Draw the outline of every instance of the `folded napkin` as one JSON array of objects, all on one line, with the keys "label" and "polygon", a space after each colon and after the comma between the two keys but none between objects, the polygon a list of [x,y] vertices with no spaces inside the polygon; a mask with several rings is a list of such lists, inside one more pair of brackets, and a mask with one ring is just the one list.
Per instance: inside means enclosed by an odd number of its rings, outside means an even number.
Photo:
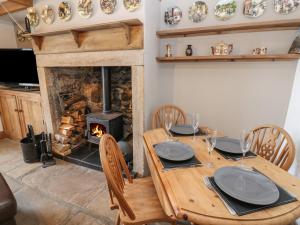
[{"label": "folded napkin", "polygon": [[[215,150],[220,154],[220,155],[226,159],[231,160],[237,161],[241,159],[243,156],[243,154],[237,154],[225,152],[218,149]],[[248,151],[245,156],[245,158],[253,158],[257,156],[254,152]]]},{"label": "folded napkin", "polygon": [[238,216],[241,216],[249,214],[270,208],[273,208],[282,205],[297,201],[297,198],[293,196],[283,188],[276,184],[280,194],[278,201],[272,204],[268,205],[263,205],[265,206],[251,204],[240,201],[230,196],[225,193],[219,188],[215,182],[213,177],[209,177],[211,184],[215,190],[230,207],[234,209]]}]

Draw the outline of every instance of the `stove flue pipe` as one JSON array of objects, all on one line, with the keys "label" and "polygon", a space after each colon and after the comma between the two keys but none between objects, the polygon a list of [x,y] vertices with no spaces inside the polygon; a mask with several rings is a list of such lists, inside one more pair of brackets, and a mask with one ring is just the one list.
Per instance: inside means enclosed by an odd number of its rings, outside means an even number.
[{"label": "stove flue pipe", "polygon": [[102,84],[103,102],[103,113],[107,113],[105,114],[111,113],[111,81],[110,72],[108,67],[103,67],[101,68],[102,78]]}]

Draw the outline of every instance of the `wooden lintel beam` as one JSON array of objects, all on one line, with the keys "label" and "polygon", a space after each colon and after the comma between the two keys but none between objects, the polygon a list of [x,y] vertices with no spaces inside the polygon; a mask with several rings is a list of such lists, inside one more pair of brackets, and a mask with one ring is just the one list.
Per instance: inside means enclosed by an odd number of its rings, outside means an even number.
[{"label": "wooden lintel beam", "polygon": [[122,28],[123,27],[125,34],[125,36],[127,40],[127,42],[128,46],[131,42],[131,27],[125,23],[121,23]]},{"label": "wooden lintel beam", "polygon": [[81,45],[81,43],[79,38],[79,34],[80,34],[78,31],[72,30],[70,31],[76,44],[79,49]]},{"label": "wooden lintel beam", "polygon": [[33,6],[33,1],[31,0],[8,0],[8,1],[16,3],[21,5],[26,6],[28,7]]},{"label": "wooden lintel beam", "polygon": [[40,51],[42,49],[43,37],[41,36],[31,36],[35,44],[39,49]]}]

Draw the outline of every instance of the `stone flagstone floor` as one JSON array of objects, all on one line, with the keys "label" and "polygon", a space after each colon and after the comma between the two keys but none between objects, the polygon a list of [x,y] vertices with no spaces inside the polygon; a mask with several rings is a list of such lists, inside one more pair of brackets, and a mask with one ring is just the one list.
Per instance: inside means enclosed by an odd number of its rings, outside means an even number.
[{"label": "stone flagstone floor", "polygon": [[27,164],[23,162],[21,151],[18,143],[7,139],[0,140],[0,171],[4,176],[15,195],[18,205],[18,211],[16,219],[18,225],[109,225],[114,224],[115,216],[115,212],[110,210],[108,206],[108,193],[105,178],[103,173],[58,160],[57,165],[45,169],[41,168],[41,163]]}]

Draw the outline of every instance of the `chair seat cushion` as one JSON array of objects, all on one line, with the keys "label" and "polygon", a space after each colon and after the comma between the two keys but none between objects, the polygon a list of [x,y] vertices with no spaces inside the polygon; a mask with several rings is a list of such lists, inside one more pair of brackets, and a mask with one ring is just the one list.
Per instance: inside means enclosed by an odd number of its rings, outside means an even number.
[{"label": "chair seat cushion", "polygon": [[15,198],[8,185],[1,174],[0,172],[0,223],[11,219],[14,217],[17,211],[17,204]]},{"label": "chair seat cushion", "polygon": [[145,178],[137,179],[133,180],[133,183],[125,185],[124,196],[128,203],[132,209],[136,217],[134,221],[130,220],[130,218],[124,215],[120,209],[120,213],[121,221],[125,224],[131,223],[138,224],[145,224],[149,222],[159,222],[166,221],[164,222],[172,221],[164,212],[157,195],[153,182],[151,177]]}]

